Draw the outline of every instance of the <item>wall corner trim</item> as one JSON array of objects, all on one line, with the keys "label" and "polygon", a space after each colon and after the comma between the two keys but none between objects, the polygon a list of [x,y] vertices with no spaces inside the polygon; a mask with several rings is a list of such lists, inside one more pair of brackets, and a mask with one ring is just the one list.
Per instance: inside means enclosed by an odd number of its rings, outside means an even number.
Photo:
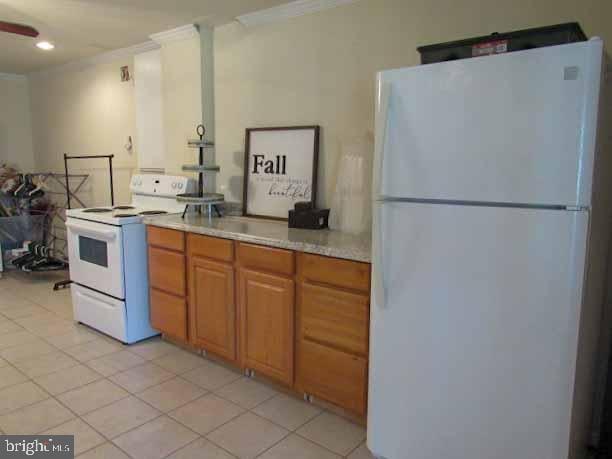
[{"label": "wall corner trim", "polygon": [[197,27],[193,24],[190,24],[150,35],[151,40],[160,45],[165,43],[187,39],[198,36],[199,34]]},{"label": "wall corner trim", "polygon": [[297,0],[289,3],[243,15],[237,17],[236,20],[245,26],[249,27],[253,27],[281,21],[330,9],[355,2],[356,0]]},{"label": "wall corner trim", "polygon": [[18,81],[27,79],[26,75],[18,74],[4,73],[0,73],[0,80],[7,80]]}]

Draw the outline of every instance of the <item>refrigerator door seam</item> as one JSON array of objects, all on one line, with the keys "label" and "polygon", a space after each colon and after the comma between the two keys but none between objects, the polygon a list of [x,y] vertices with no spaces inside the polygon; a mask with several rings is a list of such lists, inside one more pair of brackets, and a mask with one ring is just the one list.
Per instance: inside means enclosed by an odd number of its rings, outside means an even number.
[{"label": "refrigerator door seam", "polygon": [[401,198],[385,196],[380,196],[375,202],[385,202],[426,204],[441,205],[471,206],[480,207],[520,208],[529,209],[555,210],[566,211],[581,211],[588,210],[590,207],[582,206],[554,205],[548,205],[533,203],[518,203],[504,202],[482,201],[447,200],[419,198]]}]

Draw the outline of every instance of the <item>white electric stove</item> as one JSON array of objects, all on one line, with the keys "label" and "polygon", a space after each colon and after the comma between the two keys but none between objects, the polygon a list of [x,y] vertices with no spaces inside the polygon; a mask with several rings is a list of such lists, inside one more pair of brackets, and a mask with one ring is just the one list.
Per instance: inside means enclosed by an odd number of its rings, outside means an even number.
[{"label": "white electric stove", "polygon": [[195,181],[186,177],[157,175],[134,175],[131,182],[132,204],[118,206],[67,210],[67,232],[74,319],[128,344],[160,333],[150,326],[149,315],[146,232],[143,220],[145,216],[160,215],[183,212],[184,204],[176,202],[176,195],[195,191]]}]

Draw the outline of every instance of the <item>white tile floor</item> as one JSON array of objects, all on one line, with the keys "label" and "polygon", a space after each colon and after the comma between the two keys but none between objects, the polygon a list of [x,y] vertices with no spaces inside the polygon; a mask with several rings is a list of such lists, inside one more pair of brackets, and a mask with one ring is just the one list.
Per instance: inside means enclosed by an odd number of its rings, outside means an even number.
[{"label": "white tile floor", "polygon": [[365,430],[361,427],[299,399],[278,392],[270,386],[245,378],[240,374],[157,338],[131,346],[125,346],[86,327],[73,323],[69,289],[53,292],[51,286],[62,275],[10,272],[0,279],[0,432],[20,434],[74,434],[76,454],[81,458],[107,458],[178,459],[201,458],[330,459],[334,458],[367,459],[372,458],[364,444]]}]

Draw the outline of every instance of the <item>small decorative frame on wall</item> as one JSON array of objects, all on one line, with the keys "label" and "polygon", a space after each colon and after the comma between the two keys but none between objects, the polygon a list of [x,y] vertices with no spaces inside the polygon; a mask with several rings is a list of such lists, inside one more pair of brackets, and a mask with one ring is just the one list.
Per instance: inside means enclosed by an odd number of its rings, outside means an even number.
[{"label": "small decorative frame on wall", "polygon": [[287,220],[289,210],[293,209],[296,202],[316,202],[317,178],[320,126],[297,126],[290,127],[252,128],[246,129],[243,196],[243,215],[252,217]]},{"label": "small decorative frame on wall", "polygon": [[128,66],[123,66],[120,68],[121,76],[121,80],[122,82],[126,82],[130,81],[131,77]]}]

